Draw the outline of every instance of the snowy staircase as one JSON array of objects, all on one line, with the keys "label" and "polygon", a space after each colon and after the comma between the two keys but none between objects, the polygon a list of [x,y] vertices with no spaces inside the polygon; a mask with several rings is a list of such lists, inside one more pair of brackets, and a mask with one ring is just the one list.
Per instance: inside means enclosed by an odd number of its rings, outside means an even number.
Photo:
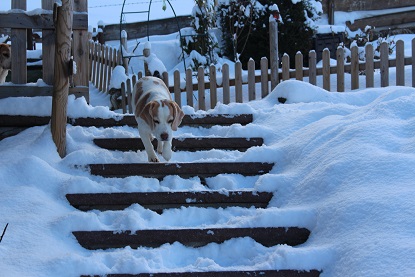
[{"label": "snowy staircase", "polygon": [[[178,242],[187,247],[201,247],[211,243],[221,243],[234,238],[249,237],[266,247],[270,247],[280,244],[295,246],[306,242],[310,234],[309,229],[290,226],[281,227],[207,228],[148,229],[135,231],[127,230],[114,232],[110,231],[74,231],[73,234],[81,245],[88,250],[121,248],[126,247],[137,248],[142,247],[157,248],[164,244]],[[250,190],[212,191],[207,187],[206,191],[150,192],[118,193],[99,193],[67,194],[66,197],[72,206],[82,211],[97,210],[103,211],[112,210],[122,210],[133,204],[138,204],[145,208],[161,214],[167,209],[175,209],[184,207],[215,208],[239,207],[248,208],[253,207],[266,209],[270,200],[275,196],[271,193]],[[85,167],[93,174],[108,178],[115,177],[141,176],[151,178],[162,179],[166,176],[175,175],[185,178],[196,176],[200,178],[202,184],[207,186],[205,179],[220,174],[239,174],[245,176],[256,176],[268,173],[275,164],[258,162],[217,162],[215,163],[147,163],[125,164],[91,164]],[[195,151],[215,149],[223,149],[245,151],[250,147],[259,146],[263,144],[262,138],[188,138],[173,140],[173,151]],[[157,276],[232,276],[319,276],[321,271],[315,270],[305,271],[295,270],[288,270],[231,271],[146,273],[132,274],[109,274],[108,277]],[[221,125],[225,126],[237,123],[243,125],[249,124],[253,120],[251,115],[212,115],[194,117],[186,116],[181,124],[208,127],[214,125]],[[141,139],[95,139],[93,143],[108,150],[135,151],[143,149]],[[107,127],[125,125],[136,126],[134,117],[124,117],[121,121],[97,119],[82,119],[72,120],[71,124],[87,126],[99,125]]]}]

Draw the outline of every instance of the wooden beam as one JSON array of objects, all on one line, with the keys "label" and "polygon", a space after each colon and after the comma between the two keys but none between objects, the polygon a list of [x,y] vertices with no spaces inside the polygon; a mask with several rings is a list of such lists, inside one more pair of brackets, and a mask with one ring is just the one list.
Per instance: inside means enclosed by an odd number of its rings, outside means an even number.
[{"label": "wooden beam", "polygon": [[[9,85],[5,84],[0,86],[0,99],[11,97],[26,97],[49,96],[53,96],[53,86],[50,85],[44,86],[18,85]],[[77,87],[73,87],[69,88],[69,95],[75,95],[76,98],[83,97],[88,101],[89,91],[89,87],[83,86],[79,86]]]},{"label": "wooden beam", "polygon": [[[14,11],[8,13],[0,14],[0,28],[10,28],[33,29],[54,29],[55,27],[53,20],[53,15],[49,10],[47,13],[39,14],[28,14],[24,12]],[[74,12],[73,17],[73,30],[88,30],[88,17],[87,13]]]},{"label": "wooden beam", "polygon": [[308,229],[296,227],[258,227],[254,228],[216,228],[200,229],[156,230],[123,231],[119,232],[109,231],[74,231],[73,233],[80,245],[89,250],[101,249],[118,248],[129,246],[132,248],[145,247],[158,247],[164,244],[178,242],[186,246],[195,247],[200,247],[212,243],[220,243],[233,238],[250,237],[259,243],[267,247],[271,247],[280,244],[286,244],[291,246],[295,246],[303,243],[308,239],[310,232]]},{"label": "wooden beam", "polygon": [[[258,137],[250,138],[212,138],[208,137],[204,138],[197,137],[199,138],[185,138],[173,139],[172,144],[173,151],[196,151],[216,149],[236,150],[245,151],[251,147],[263,145],[263,139]],[[94,139],[94,143],[98,146],[109,150],[130,151],[144,150],[144,146],[140,138],[102,138],[100,139]],[[157,141],[156,139],[152,141],[153,146],[157,146]]]},{"label": "wooden beam", "polygon": [[[128,274],[106,274],[105,277],[224,277],[222,276],[231,277],[244,277],[242,276],[251,277],[316,277],[320,276],[321,271],[315,270],[311,270],[307,271],[303,270],[254,270],[252,271],[223,271],[185,272],[168,272],[150,273]],[[79,277],[100,277],[103,275],[82,275]]]},{"label": "wooden beam", "polygon": [[170,175],[177,175],[183,178],[197,177],[206,178],[216,176],[220,174],[240,174],[244,176],[254,176],[269,173],[274,166],[274,163],[250,162],[217,162],[213,163],[153,163],[117,164],[91,164],[86,166],[86,169],[89,170],[92,175],[95,175],[112,178],[120,178],[132,176],[138,176],[161,179]]},{"label": "wooden beam", "polygon": [[199,191],[195,192],[146,192],[124,193],[95,193],[67,194],[66,197],[70,204],[76,208],[85,211],[96,209],[101,210],[122,210],[134,204],[138,204],[146,208],[160,213],[165,209],[185,207],[209,207],[222,208],[235,206],[244,207],[249,207],[253,206],[259,208],[266,208],[273,195],[273,193],[252,191],[230,191],[225,194],[215,191]]}]

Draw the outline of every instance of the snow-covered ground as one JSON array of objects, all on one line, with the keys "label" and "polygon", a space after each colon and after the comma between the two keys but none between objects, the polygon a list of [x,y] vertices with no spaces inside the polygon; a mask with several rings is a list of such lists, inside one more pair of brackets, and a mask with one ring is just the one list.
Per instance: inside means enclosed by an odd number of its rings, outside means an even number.
[{"label": "snow-covered ground", "polygon": [[[254,122],[245,126],[237,125],[210,128],[180,127],[175,137],[263,137],[266,145],[252,148],[245,152],[215,150],[199,152],[174,152],[171,162],[190,162],[261,161],[277,163],[271,172],[260,177],[243,177],[236,175],[221,175],[207,180],[208,188],[201,185],[198,178],[184,179],[177,176],[170,176],[161,181],[139,177],[106,179],[92,175],[74,166],[92,163],[112,163],[147,162],[145,153],[109,151],[101,149],[92,143],[93,138],[112,137],[138,137],[138,130],[130,127],[106,128],[67,126],[67,156],[61,159],[57,153],[48,126],[30,128],[16,136],[0,141],[0,236],[5,224],[10,223],[0,245],[0,276],[11,277],[76,276],[88,274],[223,270],[320,269],[323,276],[415,276],[414,254],[415,250],[415,139],[415,89],[411,87],[411,70],[407,66],[405,87],[379,88],[379,76],[377,71],[376,88],[351,91],[345,93],[329,92],[300,81],[284,81],[265,99],[241,104],[219,105],[214,109],[204,112],[185,106],[185,114],[226,113],[253,113]],[[160,249],[130,248],[92,251],[86,250],[78,244],[71,232],[77,230],[112,230],[189,227],[288,226],[308,227],[312,235],[305,244],[294,247],[282,245],[267,248],[248,238],[234,239],[221,244],[211,244],[196,249],[185,247],[178,243],[163,245]],[[160,216],[136,204],[122,211],[81,212],[70,206],[65,197],[66,193],[86,192],[181,191],[206,189],[223,191],[252,189],[276,193],[267,209],[255,209],[229,208],[216,210],[207,208],[184,208],[167,211]],[[69,98],[68,114],[73,117],[92,116],[120,118],[119,114],[109,111],[109,98],[91,86],[91,106],[82,99]],[[47,97],[33,99],[21,98],[0,100],[0,114],[51,115],[51,99]],[[286,104],[277,103],[278,96],[287,98]],[[391,68],[391,85],[395,77],[395,71]],[[174,67],[174,61],[169,60],[165,64]],[[172,47],[165,40],[164,47]],[[158,47],[155,43],[152,47],[157,52]],[[410,41],[414,36],[403,39]]]},{"label": "snow-covered ground", "polygon": [[[197,178],[186,180],[174,175],[161,181],[136,177],[121,179],[106,179],[94,176],[73,166],[92,163],[146,162],[145,153],[107,151],[94,146],[91,139],[102,137],[138,137],[136,128],[122,127],[110,129],[67,125],[67,157],[60,159],[51,138],[49,126],[33,127],[15,136],[0,141],[0,182],[2,192],[0,196],[0,227],[9,226],[0,245],[0,271],[2,276],[77,276],[81,274],[134,273],[153,271],[280,269],[323,269],[322,276],[410,276],[414,274],[415,228],[413,221],[415,214],[415,172],[415,89],[410,87],[376,88],[344,93],[331,93],[300,81],[286,81],[279,85],[266,99],[242,104],[221,105],[207,113],[254,113],[254,122],[245,126],[213,127],[209,129],[185,127],[179,128],[175,137],[260,136],[265,139],[265,146],[252,148],[245,152],[213,150],[204,152],[175,152],[171,162],[262,161],[277,163],[273,170],[260,178],[222,175],[208,179],[209,190],[251,189],[276,192],[267,210],[255,209],[229,208],[216,210],[207,208],[184,208],[171,210],[160,215],[135,205],[118,212],[81,212],[71,207],[65,198],[65,193],[86,192],[162,191],[205,190]],[[158,249],[147,248],[88,251],[79,246],[71,232],[75,230],[114,230],[181,227],[287,226],[308,227],[312,234],[305,244],[295,247],[282,245],[266,248],[248,238],[234,239],[222,244],[212,244],[196,249],[185,247],[178,243],[164,245]],[[103,107],[91,107],[70,98],[69,115],[117,116]],[[277,97],[286,97],[289,104],[278,104]],[[190,108],[184,107],[187,114],[195,112]]]}]

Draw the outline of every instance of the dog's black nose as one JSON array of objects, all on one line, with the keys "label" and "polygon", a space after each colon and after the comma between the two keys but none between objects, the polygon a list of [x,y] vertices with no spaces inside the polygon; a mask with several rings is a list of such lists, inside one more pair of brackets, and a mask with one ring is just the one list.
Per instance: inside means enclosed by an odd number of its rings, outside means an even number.
[{"label": "dog's black nose", "polygon": [[160,137],[162,141],[167,141],[169,137],[167,133],[161,133]]}]

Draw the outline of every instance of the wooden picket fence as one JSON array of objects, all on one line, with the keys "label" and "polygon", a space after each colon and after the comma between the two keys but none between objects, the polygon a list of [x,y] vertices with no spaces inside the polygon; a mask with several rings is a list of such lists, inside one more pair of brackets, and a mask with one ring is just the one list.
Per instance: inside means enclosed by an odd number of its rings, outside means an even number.
[{"label": "wooden picket fence", "polygon": [[91,40],[89,43],[89,60],[90,74],[89,79],[92,84],[101,91],[107,93],[110,82],[113,69],[118,65],[122,65],[122,60],[121,53],[116,49],[107,45],[94,42]]},{"label": "wooden picket fence", "polygon": [[[307,78],[309,83],[322,86],[326,90],[331,91],[331,84],[330,75],[336,74],[336,91],[345,92],[345,73],[350,73],[351,89],[359,89],[360,78],[366,78],[365,87],[374,87],[374,69],[380,69],[381,87],[389,86],[389,67],[396,67],[396,80],[394,84],[400,86],[405,85],[405,66],[412,65],[412,86],[415,87],[415,65],[413,61],[415,56],[415,39],[411,41],[412,57],[404,57],[404,41],[396,41],[396,59],[389,59],[389,45],[385,42],[380,45],[380,58],[375,60],[373,46],[369,44],[365,46],[365,61],[359,60],[358,46],[351,48],[351,63],[344,63],[345,50],[339,47],[336,52],[336,66],[330,65],[330,51],[326,48],[322,54],[322,67],[317,67],[315,50],[309,53],[309,68],[303,68],[303,55],[299,52],[295,57],[295,69],[290,69],[290,58],[287,54],[282,56],[282,66],[279,71],[279,81],[294,79],[303,81]],[[228,63],[221,67],[221,78],[216,78],[217,68],[212,65],[207,74],[202,66],[196,74],[190,69],[186,69],[185,76],[181,76],[178,70],[173,73],[173,85],[169,87],[174,96],[175,101],[181,106],[186,105],[202,110],[215,107],[218,102],[228,104],[232,101],[240,103],[266,97],[273,88],[270,88],[270,77],[269,62],[265,57],[260,60],[260,70],[255,70],[255,61],[249,60],[247,67],[247,71],[243,71],[241,62],[235,63],[235,77],[230,79]],[[141,77],[142,73],[134,75],[121,85],[122,105],[123,112],[131,112],[131,93],[137,79]],[[114,59],[114,64],[120,64],[118,55]],[[317,82],[317,76],[322,76],[322,84]],[[100,90],[105,91],[99,82],[97,86]],[[105,80],[104,76],[99,78]],[[103,70],[109,73],[108,69]]]}]

